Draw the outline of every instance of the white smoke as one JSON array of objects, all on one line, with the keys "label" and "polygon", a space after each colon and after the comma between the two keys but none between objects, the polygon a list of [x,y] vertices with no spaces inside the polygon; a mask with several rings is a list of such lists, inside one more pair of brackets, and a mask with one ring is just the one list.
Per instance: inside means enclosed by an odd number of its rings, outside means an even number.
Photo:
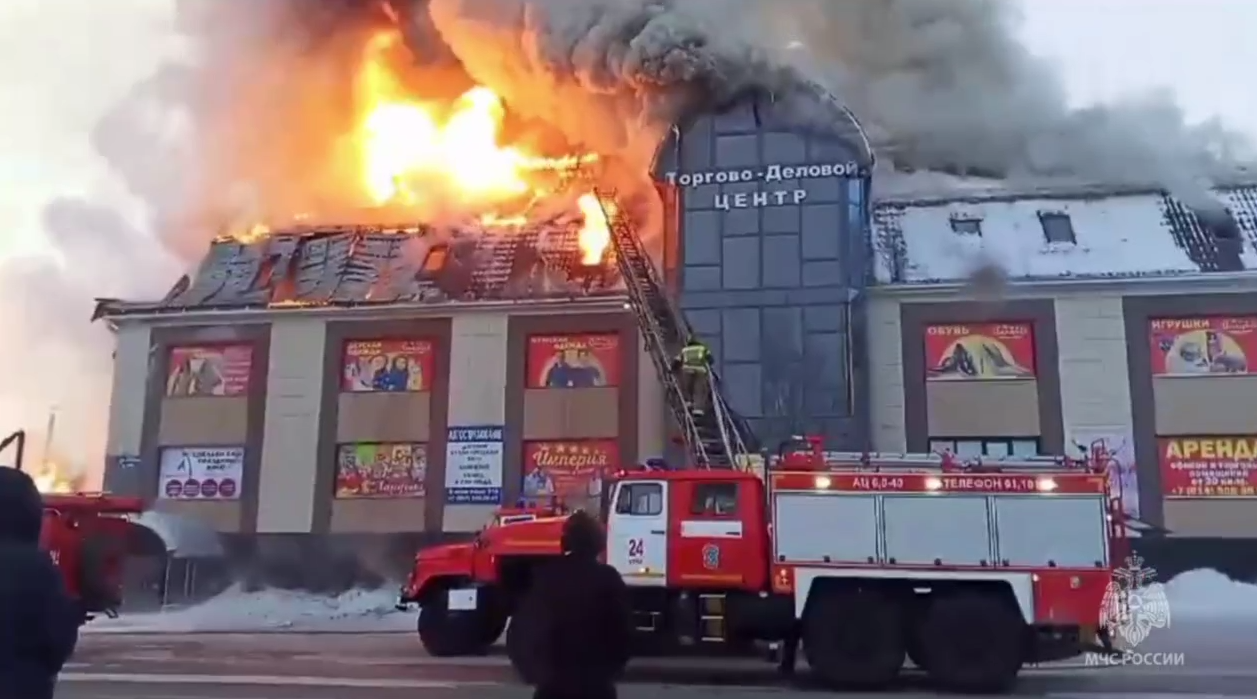
[{"label": "white smoke", "polygon": [[[92,132],[101,115],[170,54],[173,36],[169,3],[159,0],[124,0],[109,5],[69,0],[11,0],[0,4],[0,184],[0,211],[7,231],[0,244],[0,325],[4,330],[0,361],[7,369],[0,387],[0,431],[30,428],[33,446],[27,460],[41,458],[42,430],[51,410],[58,409],[57,440],[51,445],[60,458],[95,475],[102,465],[111,370],[111,339],[105,327],[89,325],[94,296],[160,294],[175,265],[147,233],[145,206],[110,169],[117,166],[93,150]],[[0,456],[0,463],[12,464],[12,453]]]},{"label": "white smoke", "polygon": [[[0,4],[0,95],[3,208],[6,226],[17,226],[21,240],[0,268],[0,321],[8,331],[1,355],[10,373],[0,387],[0,428],[42,425],[49,408],[61,407],[59,430],[83,457],[100,455],[109,395],[111,341],[105,328],[88,324],[94,296],[153,297],[196,259],[231,211],[241,182],[273,213],[344,212],[341,142],[330,136],[346,132],[354,71],[364,31],[381,23],[383,2],[348,0],[7,0]],[[1093,180],[1156,180],[1179,191],[1204,193],[1199,184],[1234,170],[1238,138],[1218,127],[1187,127],[1179,110],[1165,100],[1070,112],[1059,79],[1015,41],[1013,3],[997,0],[394,0],[413,51],[410,81],[419,96],[454,95],[475,79],[499,91],[517,113],[552,124],[569,139],[646,162],[659,135],[679,116],[757,85],[781,92],[796,81],[824,84],[859,116],[880,148],[879,156],[901,168],[1003,177],[1075,176]]]}]

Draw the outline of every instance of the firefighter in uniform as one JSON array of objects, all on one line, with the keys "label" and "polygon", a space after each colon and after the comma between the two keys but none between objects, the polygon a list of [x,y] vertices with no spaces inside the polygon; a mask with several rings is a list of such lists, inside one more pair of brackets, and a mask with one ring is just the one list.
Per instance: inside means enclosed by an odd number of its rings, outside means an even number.
[{"label": "firefighter in uniform", "polygon": [[709,377],[711,357],[710,351],[696,336],[691,335],[675,360],[674,367],[679,371],[682,391],[688,400],[693,414],[702,415],[706,411],[710,390]]}]

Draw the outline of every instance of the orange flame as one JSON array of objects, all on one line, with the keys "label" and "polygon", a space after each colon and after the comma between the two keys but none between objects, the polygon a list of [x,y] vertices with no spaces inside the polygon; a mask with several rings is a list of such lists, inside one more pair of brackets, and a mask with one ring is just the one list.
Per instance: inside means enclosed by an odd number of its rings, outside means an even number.
[{"label": "orange flame", "polygon": [[582,265],[598,265],[610,243],[610,232],[608,222],[601,205],[597,198],[591,194],[583,194],[577,202],[584,217],[584,222],[578,238],[579,247],[582,253]]},{"label": "orange flame", "polygon": [[30,474],[38,489],[42,493],[67,493],[74,492],[79,479],[63,465],[52,459],[46,459],[32,470]]},{"label": "orange flame", "polygon": [[[485,86],[472,87],[448,106],[414,100],[385,62],[386,53],[400,42],[400,33],[389,31],[375,35],[366,45],[355,88],[361,120],[356,137],[361,169],[361,187],[375,205],[419,205],[436,201],[475,207],[484,212],[479,219],[483,225],[517,226],[527,222],[523,217],[495,211],[494,207],[546,193],[534,182],[533,174],[562,172],[597,160],[592,154],[543,157],[518,147],[501,144],[505,109],[499,96]],[[584,264],[598,264],[610,241],[598,202],[591,197],[577,202],[586,220],[579,238]]]}]

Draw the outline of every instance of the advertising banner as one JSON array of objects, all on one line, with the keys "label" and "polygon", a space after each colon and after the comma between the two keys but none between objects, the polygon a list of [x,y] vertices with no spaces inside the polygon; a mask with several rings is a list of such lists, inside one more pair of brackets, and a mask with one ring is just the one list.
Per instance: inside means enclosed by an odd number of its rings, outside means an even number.
[{"label": "advertising banner", "polygon": [[1026,379],[1035,377],[1035,356],[1033,327],[1031,323],[999,323],[930,325],[925,328],[925,354],[928,381]]},{"label": "advertising banner", "polygon": [[447,431],[445,486],[447,504],[500,504],[502,495],[504,442],[503,437],[503,426],[498,425],[449,427]]},{"label": "advertising banner", "polygon": [[571,499],[600,498],[604,474],[619,467],[618,442],[614,440],[575,440],[570,441],[527,442],[524,447],[524,496],[528,498],[543,498],[553,496]]},{"label": "advertising banner", "polygon": [[433,343],[425,340],[399,339],[391,340],[353,341],[346,343],[343,357],[342,376],[342,392],[416,392],[430,390],[433,367]]},{"label": "advertising banner", "polygon": [[222,447],[188,448],[172,447],[161,450],[159,465],[159,498],[178,500],[235,500],[240,497],[245,449],[241,447]]},{"label": "advertising banner", "polygon": [[1163,493],[1168,498],[1247,498],[1257,496],[1257,436],[1158,438]]},{"label": "advertising banner", "polygon": [[615,334],[581,334],[583,335],[533,336],[529,338],[527,353],[527,387],[532,388],[585,388],[618,386],[620,378],[620,357],[619,336]]},{"label": "advertising banner", "polygon": [[1150,335],[1153,376],[1198,376],[1247,375],[1253,373],[1248,360],[1257,356],[1257,316],[1225,316],[1151,320]]},{"label": "advertising banner", "polygon": [[174,347],[170,350],[166,386],[166,397],[236,396],[245,394],[248,390],[252,356],[252,347],[246,344],[236,345],[193,346]]},{"label": "advertising banner", "polygon": [[424,496],[427,461],[426,445],[411,443],[372,443],[368,444],[346,444],[338,446],[335,496],[342,499],[359,498],[403,498]]}]

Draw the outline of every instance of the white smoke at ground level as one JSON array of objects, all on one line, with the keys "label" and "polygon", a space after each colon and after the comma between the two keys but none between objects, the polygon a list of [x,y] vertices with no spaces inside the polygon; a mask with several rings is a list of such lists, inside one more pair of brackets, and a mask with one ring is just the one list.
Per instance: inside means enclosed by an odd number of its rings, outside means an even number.
[{"label": "white smoke at ground level", "polygon": [[86,633],[185,633],[270,631],[309,632],[353,632],[414,631],[416,613],[398,611],[395,607],[397,595],[394,588],[374,590],[353,589],[337,595],[317,595],[304,592],[269,589],[249,593],[237,585],[199,604],[163,612],[125,614],[117,619],[99,619],[84,627]]}]

